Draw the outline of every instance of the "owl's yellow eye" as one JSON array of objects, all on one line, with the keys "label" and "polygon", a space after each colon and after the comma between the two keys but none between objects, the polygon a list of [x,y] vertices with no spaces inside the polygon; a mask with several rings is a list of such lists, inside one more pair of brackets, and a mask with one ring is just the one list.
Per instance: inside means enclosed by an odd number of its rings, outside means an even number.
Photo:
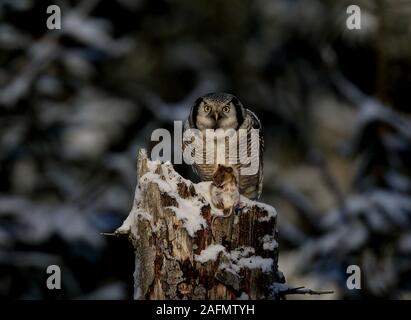
[{"label": "owl's yellow eye", "polygon": [[211,111],[211,107],[206,105],[205,107],[204,105],[204,110],[207,114],[208,113]]},{"label": "owl's yellow eye", "polygon": [[222,111],[223,109],[223,112],[227,113],[230,112],[230,107],[228,106],[224,106],[226,107],[223,107]]}]

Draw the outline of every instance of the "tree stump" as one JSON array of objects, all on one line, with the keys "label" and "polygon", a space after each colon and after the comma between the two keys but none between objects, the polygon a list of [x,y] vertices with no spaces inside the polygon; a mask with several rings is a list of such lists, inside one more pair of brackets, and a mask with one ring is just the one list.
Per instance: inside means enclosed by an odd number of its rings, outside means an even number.
[{"label": "tree stump", "polygon": [[213,217],[224,214],[212,206],[209,192],[210,182],[203,182],[195,184],[176,173],[170,163],[153,162],[148,159],[145,150],[140,150],[138,158],[137,186],[132,210],[123,224],[115,233],[128,235],[135,249],[136,256],[134,277],[135,285],[134,299],[258,299],[277,298],[271,289],[274,282],[285,282],[282,273],[278,271],[278,251],[276,221],[276,212],[273,207],[241,197],[241,209],[227,218],[214,218],[213,233],[211,227]]}]

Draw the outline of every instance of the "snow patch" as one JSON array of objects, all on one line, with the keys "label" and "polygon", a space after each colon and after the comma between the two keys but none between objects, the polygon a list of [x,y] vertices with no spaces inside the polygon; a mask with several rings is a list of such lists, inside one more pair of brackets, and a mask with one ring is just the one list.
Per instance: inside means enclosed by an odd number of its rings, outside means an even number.
[{"label": "snow patch", "polygon": [[251,269],[256,269],[260,267],[263,272],[270,272],[273,264],[273,259],[269,258],[263,258],[260,256],[250,256],[252,257],[244,258],[240,258],[240,259],[237,263],[237,265],[241,268],[243,267]]},{"label": "snow patch", "polygon": [[229,263],[224,263],[220,266],[233,272],[238,274],[243,268],[254,269],[260,269],[264,272],[270,272],[274,263],[273,259],[269,258],[264,258],[260,256],[254,256],[255,250],[251,247],[244,247],[244,246],[231,251],[231,252],[226,255],[229,260]]},{"label": "snow patch", "polygon": [[244,292],[240,293],[242,294],[236,299],[239,300],[248,300],[250,299],[248,295],[249,294],[247,294]]},{"label": "snow patch", "polygon": [[263,243],[263,249],[265,250],[274,251],[277,247],[278,249],[278,244],[277,242],[272,235],[268,235],[268,234],[266,235],[259,240]]},{"label": "snow patch", "polygon": [[187,231],[192,238],[196,232],[201,229],[207,227],[206,221],[201,215],[201,209],[204,204],[197,199],[187,199],[177,198],[178,207],[168,207],[175,213],[178,218],[182,220]]},{"label": "snow patch", "polygon": [[226,253],[225,252],[225,247],[219,244],[212,244],[205,249],[201,251],[200,255],[195,255],[195,260],[201,263],[204,263],[210,261],[216,261],[217,258],[220,252]]},{"label": "snow patch", "polygon": [[[275,218],[277,217],[277,213],[274,207],[264,203],[251,200],[243,196],[240,196],[240,201],[250,207],[256,206],[262,209],[267,212],[267,215],[258,219],[261,222],[268,221],[273,218]],[[244,213],[246,212],[245,210]]]},{"label": "snow patch", "polygon": [[[184,226],[191,237],[193,237],[197,231],[207,226],[206,220],[201,215],[201,210],[204,205],[204,199],[200,196],[185,199],[180,197],[178,193],[178,185],[183,182],[188,187],[192,186],[191,182],[183,178],[174,171],[172,166],[169,162],[162,164],[158,161],[148,161],[147,164],[150,171],[143,175],[140,179],[140,184],[141,188],[146,188],[149,182],[157,184],[161,192],[167,193],[167,194],[175,199],[177,203],[177,206],[173,206],[167,207],[175,213],[176,217],[183,221]],[[162,175],[152,172],[158,169],[159,167],[164,174]],[[140,212],[140,216],[144,213]]]}]

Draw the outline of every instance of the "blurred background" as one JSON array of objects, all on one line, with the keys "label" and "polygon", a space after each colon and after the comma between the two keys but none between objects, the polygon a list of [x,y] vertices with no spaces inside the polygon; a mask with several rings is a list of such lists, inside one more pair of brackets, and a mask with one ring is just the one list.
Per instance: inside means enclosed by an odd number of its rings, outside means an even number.
[{"label": "blurred background", "polygon": [[[136,182],[136,156],[139,148],[149,148],[151,132],[158,128],[173,129],[173,121],[185,119],[195,98],[208,92],[225,91],[236,95],[259,116],[263,124],[266,144],[263,201],[276,207],[279,214],[280,266],[290,286],[305,286],[317,290],[334,290],[334,294],[319,297],[329,299],[357,299],[374,297],[396,299],[411,299],[411,105],[411,0],[322,1],[318,0],[144,0],[101,0],[67,1],[0,0],[0,299],[132,299],[133,293],[134,253],[127,240],[100,236],[100,232],[111,232],[121,225],[131,208]],[[60,265],[62,274],[62,290],[46,289],[46,267],[52,264]],[[62,30],[48,30],[46,8],[54,3],[61,7]],[[361,30],[347,30],[348,4],[358,4],[361,9]],[[353,264],[361,267],[361,290],[348,290],[346,268]],[[187,178],[192,173],[184,167],[177,168]],[[314,298],[310,296],[295,296],[299,299]]]}]

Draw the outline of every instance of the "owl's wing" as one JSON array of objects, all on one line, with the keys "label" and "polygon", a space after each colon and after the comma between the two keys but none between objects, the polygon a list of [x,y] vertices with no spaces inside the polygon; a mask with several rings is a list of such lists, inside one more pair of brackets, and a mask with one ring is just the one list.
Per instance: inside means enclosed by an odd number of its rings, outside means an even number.
[{"label": "owl's wing", "polygon": [[257,189],[258,193],[257,198],[259,198],[262,192],[263,184],[263,158],[264,148],[265,150],[264,142],[263,131],[261,123],[259,119],[255,114],[255,113],[248,109],[247,108],[247,113],[250,115],[251,119],[251,127],[254,129],[258,129],[259,131],[260,151],[259,155],[260,159],[259,163],[258,180],[258,184]]},{"label": "owl's wing", "polygon": [[[185,131],[193,128],[191,123],[190,118],[186,120],[185,121],[183,125],[183,135]],[[201,177],[200,173],[196,164],[194,163],[191,167],[195,175],[196,175],[199,177]],[[188,143],[183,141],[182,146],[182,148],[183,154],[186,147],[187,147]]]},{"label": "owl's wing", "polygon": [[[189,122],[188,119],[184,121],[183,126],[183,135],[184,137],[184,132],[190,128]],[[186,145],[186,141],[185,143],[183,138],[182,145],[182,151],[184,152],[185,149],[187,144]]]}]

